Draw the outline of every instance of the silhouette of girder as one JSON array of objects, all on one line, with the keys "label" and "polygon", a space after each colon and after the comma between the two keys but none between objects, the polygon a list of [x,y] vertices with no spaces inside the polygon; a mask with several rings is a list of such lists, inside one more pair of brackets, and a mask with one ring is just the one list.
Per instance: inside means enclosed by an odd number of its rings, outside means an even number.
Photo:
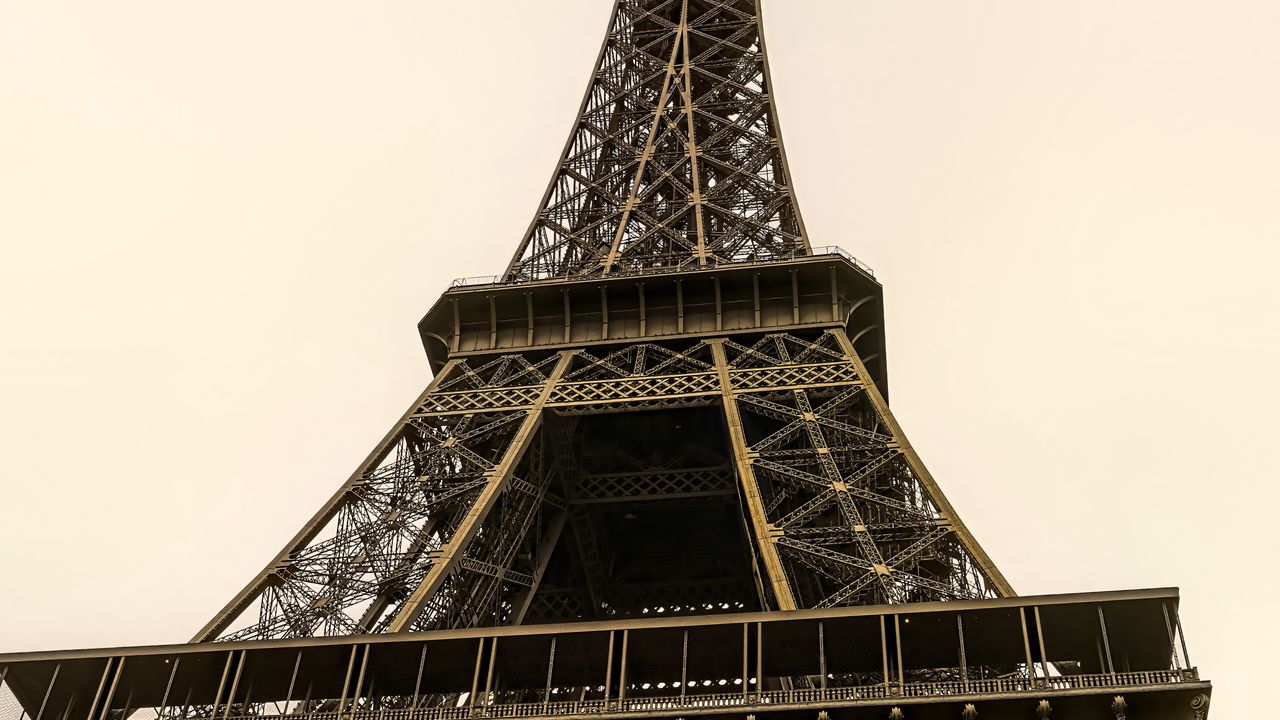
[{"label": "silhouette of girder", "polygon": [[780,259],[808,253],[809,247],[788,172],[772,96],[759,9],[755,0],[617,0],[604,45],[572,133],[540,209],[507,269],[506,280],[515,281],[599,274],[622,274],[660,267],[713,266],[724,263]]}]

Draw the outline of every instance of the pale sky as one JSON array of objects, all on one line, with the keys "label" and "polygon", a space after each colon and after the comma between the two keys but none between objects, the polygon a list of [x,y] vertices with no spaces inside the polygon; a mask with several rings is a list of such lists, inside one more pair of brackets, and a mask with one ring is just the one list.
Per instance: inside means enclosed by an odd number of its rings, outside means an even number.
[{"label": "pale sky", "polygon": [[[607,0],[508,2],[249,0],[0,0],[0,578],[0,651],[184,642],[272,556],[365,455],[430,378],[413,325],[454,276],[499,273],[531,218],[575,114],[610,11]],[[1269,0],[992,0],[978,1],[766,0],[766,29],[786,146],[812,243],[841,245],[872,266],[885,286],[892,406],[932,472],[1011,583],[1023,594],[1180,585],[1192,659],[1215,684],[1213,717],[1262,716],[1277,626],[1258,609],[1277,610],[1275,434],[1280,348],[1274,280],[1280,255],[1280,4]]]}]

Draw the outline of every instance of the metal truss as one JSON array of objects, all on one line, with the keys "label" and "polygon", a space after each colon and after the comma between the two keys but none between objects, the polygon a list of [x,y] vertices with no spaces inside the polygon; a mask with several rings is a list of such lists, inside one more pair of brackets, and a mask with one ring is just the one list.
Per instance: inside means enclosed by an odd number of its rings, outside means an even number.
[{"label": "metal truss", "polygon": [[[202,631],[199,640],[335,635],[507,624],[549,614],[548,603],[573,614],[598,614],[600,572],[589,519],[565,520],[569,505],[740,495],[761,582],[769,588],[764,607],[788,608],[1003,596],[1013,592],[964,527],[901,432],[845,335],[832,330],[815,336],[769,334],[748,345],[725,338],[666,345],[638,343],[596,352],[578,349],[539,359],[513,354],[486,360],[452,360],[365,464],[280,555]],[[583,415],[722,405],[734,467],[651,467],[641,458],[626,472],[580,475],[574,468],[571,424]],[[577,606],[536,586],[561,535],[572,537],[583,573]],[[739,597],[712,593],[668,604],[690,609]],[[554,430],[543,421],[556,415]]]},{"label": "metal truss", "polygon": [[740,476],[777,607],[819,607],[1009,596],[1014,592],[959,519],[907,441],[844,333],[829,330],[813,340],[786,334],[767,335],[750,346],[724,340],[722,356],[727,364],[726,410],[738,450]]},{"label": "metal truss", "polygon": [[505,274],[508,282],[596,274],[627,274],[654,268],[699,267],[739,261],[773,260],[808,254],[809,246],[791,186],[773,101],[757,0],[617,0],[609,30],[578,118],[542,204]]},{"label": "metal truss", "polygon": [[[495,612],[499,586],[529,581],[530,572],[511,567],[515,550],[542,515],[544,505],[563,504],[546,494],[554,466],[533,437],[542,420],[542,405],[570,363],[572,354],[559,354],[535,363],[516,355],[478,364],[452,360],[369,458],[278,556],[202,630],[195,640],[342,635],[422,626],[443,627],[470,625]],[[536,383],[532,402],[525,403],[524,383]],[[463,396],[475,398],[468,408]]]}]

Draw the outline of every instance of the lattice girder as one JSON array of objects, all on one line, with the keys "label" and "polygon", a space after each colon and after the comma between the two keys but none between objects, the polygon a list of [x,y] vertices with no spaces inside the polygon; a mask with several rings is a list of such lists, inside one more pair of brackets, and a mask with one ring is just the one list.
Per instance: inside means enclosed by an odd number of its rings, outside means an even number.
[{"label": "lattice girder", "polygon": [[606,41],[574,129],[540,209],[507,270],[506,279],[514,281],[633,271],[639,268],[701,266],[785,258],[808,253],[809,248],[789,178],[769,86],[767,61],[759,13],[754,0],[617,0]]},{"label": "lattice girder", "polygon": [[[568,612],[566,601],[544,599],[536,586],[561,536],[575,543],[589,596],[577,598],[573,613],[599,613],[598,585],[605,583],[589,519],[570,510],[584,503],[689,501],[739,496],[755,557],[754,571],[769,589],[761,603],[804,607],[998,596],[1012,592],[933,484],[840,330],[807,335],[777,332],[746,341],[723,339],[624,344],[605,350],[575,350],[547,357],[505,356],[453,361],[411,409],[385,446],[339,493],[321,527],[283,555],[250,589],[254,618],[241,597],[220,617],[218,635],[238,638],[430,629],[517,622],[551,612],[548,601]],[[580,476],[572,459],[577,451],[562,428],[554,441],[539,431],[544,417],[673,410],[691,406],[723,406],[731,433],[723,456],[737,458],[731,466],[652,466],[643,457],[627,460],[635,469]]]},{"label": "lattice girder", "polygon": [[998,596],[1009,592],[1006,583],[978,558],[985,557],[953,515],[939,491],[920,479],[921,466],[873,387],[865,380],[865,371],[837,330],[812,338],[783,335],[763,336],[750,346],[731,341],[724,343],[731,364],[770,371],[778,383],[792,382],[787,375],[815,360],[827,361],[842,355],[852,379],[823,389],[754,387],[735,396],[735,404],[743,416],[751,479],[758,484],[770,542],[777,546],[788,584],[804,595],[795,599],[801,607]]}]

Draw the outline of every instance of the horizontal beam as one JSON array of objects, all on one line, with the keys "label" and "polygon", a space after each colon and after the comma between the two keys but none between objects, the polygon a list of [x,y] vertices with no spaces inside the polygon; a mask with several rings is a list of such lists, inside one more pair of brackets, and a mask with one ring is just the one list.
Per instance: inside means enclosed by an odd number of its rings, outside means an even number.
[{"label": "horizontal beam", "polygon": [[604,621],[587,621],[513,627],[477,628],[423,632],[315,638],[291,638],[210,643],[171,644],[148,646],[0,654],[0,666],[20,663],[91,658],[194,654],[244,649],[296,648],[366,644],[375,645],[404,642],[489,637],[549,635],[617,630],[729,625],[744,623],[770,623],[890,615],[910,616],[1010,608],[1022,608],[1148,601],[1169,601],[1175,606],[1179,600],[1178,588],[1161,588],[947,601],[905,604],[856,606],[790,611],[785,613],[761,612],[675,617],[633,618]]}]

